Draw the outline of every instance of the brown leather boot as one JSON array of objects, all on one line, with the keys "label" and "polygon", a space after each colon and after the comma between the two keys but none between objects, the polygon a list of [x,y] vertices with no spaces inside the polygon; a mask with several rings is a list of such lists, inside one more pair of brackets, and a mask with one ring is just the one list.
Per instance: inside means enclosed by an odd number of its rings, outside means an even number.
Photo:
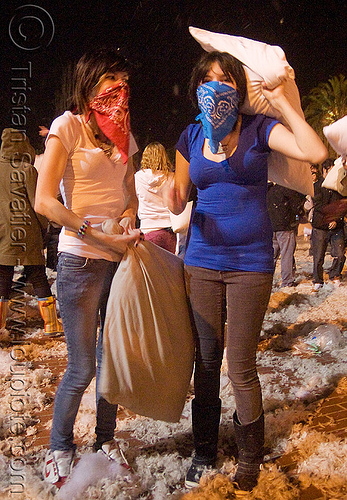
[{"label": "brown leather boot", "polygon": [[264,413],[256,420],[250,424],[242,425],[239,421],[235,412],[233,416],[236,443],[238,448],[239,455],[238,460],[238,466],[234,481],[236,484],[236,496],[241,496],[252,490],[257,484],[260,471],[260,467],[263,462],[264,454]]},{"label": "brown leather boot", "polygon": [[48,297],[38,299],[39,308],[41,316],[44,322],[44,327],[45,335],[54,337],[55,336],[59,336],[64,334],[64,331],[62,323],[57,317],[56,302],[56,298],[52,296]]}]

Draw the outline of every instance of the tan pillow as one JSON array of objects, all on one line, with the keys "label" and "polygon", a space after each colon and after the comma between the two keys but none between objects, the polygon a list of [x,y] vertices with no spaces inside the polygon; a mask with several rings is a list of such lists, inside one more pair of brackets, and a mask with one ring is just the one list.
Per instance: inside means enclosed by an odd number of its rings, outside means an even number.
[{"label": "tan pillow", "polygon": [[136,247],[128,248],[114,277],[109,295],[104,329],[103,352],[99,390],[109,403],[118,403],[138,414],[160,420],[178,423],[184,406],[192,374],[194,358],[194,341],[185,287],[183,260],[149,241],[143,241]]}]

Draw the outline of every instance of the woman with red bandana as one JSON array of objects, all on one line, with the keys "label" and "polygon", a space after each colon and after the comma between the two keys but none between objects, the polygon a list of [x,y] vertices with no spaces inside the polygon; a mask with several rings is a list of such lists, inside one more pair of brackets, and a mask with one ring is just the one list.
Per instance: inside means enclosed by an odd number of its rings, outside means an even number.
[{"label": "woman with red bandana", "polygon": [[[77,65],[75,76],[74,103],[77,109],[76,115],[68,111],[53,121],[46,142],[46,147],[37,185],[35,210],[62,226],[59,242],[59,259],[57,273],[57,289],[68,352],[68,365],[56,394],[50,444],[45,460],[44,479],[60,488],[71,471],[76,446],[73,441],[73,429],[82,396],[96,372],[97,382],[96,439],[93,450],[102,452],[125,467],[129,467],[117,444],[113,439],[116,422],[117,405],[110,405],[98,392],[98,382],[102,353],[102,334],[108,296],[112,280],[120,260],[129,244],[137,244],[141,237],[140,231],[134,227],[137,208],[137,200],[134,187],[134,171],[132,157],[138,148],[130,131],[128,100],[129,96],[128,79],[128,63],[118,51],[104,49],[83,55]],[[119,234],[108,235],[102,231],[103,222],[115,218],[119,225]],[[64,206],[55,198],[59,187],[64,201]],[[97,336],[99,320],[101,328]]]}]

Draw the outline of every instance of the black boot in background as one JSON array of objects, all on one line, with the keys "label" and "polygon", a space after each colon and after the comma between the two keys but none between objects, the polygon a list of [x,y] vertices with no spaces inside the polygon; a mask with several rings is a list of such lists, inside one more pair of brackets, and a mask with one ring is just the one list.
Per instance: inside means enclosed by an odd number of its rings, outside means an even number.
[{"label": "black boot in background", "polygon": [[214,406],[199,406],[193,399],[192,402],[192,424],[195,450],[195,454],[190,468],[187,474],[185,484],[187,488],[197,487],[203,473],[211,469],[215,466],[217,456],[218,438],[221,409],[221,400],[219,400],[219,404]]},{"label": "black boot in background", "polygon": [[237,485],[240,491],[251,491],[257,484],[260,471],[260,466],[263,462],[264,454],[264,413],[255,421],[249,424],[243,425],[240,423],[235,412],[233,416],[236,443],[238,448],[239,455],[238,462],[238,466],[234,481]]}]

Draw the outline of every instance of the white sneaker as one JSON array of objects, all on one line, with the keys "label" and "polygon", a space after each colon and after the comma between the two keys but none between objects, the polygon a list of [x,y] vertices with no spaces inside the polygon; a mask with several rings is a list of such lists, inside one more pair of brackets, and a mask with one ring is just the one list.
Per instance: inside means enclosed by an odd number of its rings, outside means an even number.
[{"label": "white sneaker", "polygon": [[319,283],[315,283],[313,289],[315,291],[316,291],[320,290],[323,286],[323,284]]},{"label": "white sneaker", "polygon": [[117,441],[113,439],[112,440],[105,442],[102,446],[98,451],[98,453],[103,453],[109,460],[114,461],[131,473],[133,473],[133,469],[129,464],[126,458]]},{"label": "white sneaker", "polygon": [[333,280],[333,284],[335,287],[339,287],[341,285],[341,281],[340,278],[334,278]]},{"label": "white sneaker", "polygon": [[74,450],[61,451],[59,450],[51,451],[53,450],[48,450],[46,454],[43,473],[44,480],[54,485],[59,489],[63,486],[72,469],[74,460]]}]

